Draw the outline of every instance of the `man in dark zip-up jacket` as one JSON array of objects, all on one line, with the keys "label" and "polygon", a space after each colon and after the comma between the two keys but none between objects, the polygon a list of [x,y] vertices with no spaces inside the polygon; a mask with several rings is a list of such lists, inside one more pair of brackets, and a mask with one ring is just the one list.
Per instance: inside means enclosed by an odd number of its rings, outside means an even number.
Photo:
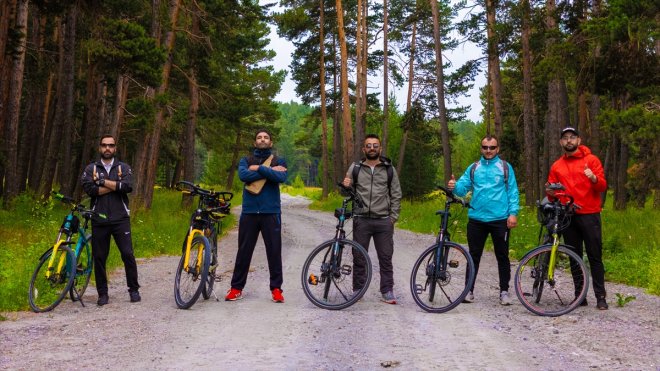
[{"label": "man in dark zip-up jacket", "polygon": [[91,198],[91,208],[99,213],[104,214],[105,218],[97,217],[92,218],[92,249],[94,261],[94,268],[97,291],[99,296],[97,304],[101,306],[109,303],[106,263],[110,248],[110,238],[113,237],[120,251],[122,260],[124,263],[130,302],[140,302],[137,266],[133,251],[127,193],[132,192],[132,171],[129,165],[119,161],[115,158],[116,148],[116,139],[111,135],[104,135],[100,141],[99,151],[101,155],[100,159],[88,165],[82,174],[81,183],[84,190]]}]

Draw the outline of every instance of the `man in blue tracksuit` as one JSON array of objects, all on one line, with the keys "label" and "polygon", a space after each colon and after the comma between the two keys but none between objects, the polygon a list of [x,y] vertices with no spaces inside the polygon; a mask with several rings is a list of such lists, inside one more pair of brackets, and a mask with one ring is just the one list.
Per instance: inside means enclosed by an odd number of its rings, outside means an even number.
[{"label": "man in blue tracksuit", "polygon": [[259,233],[261,233],[265,244],[270,276],[270,287],[273,301],[277,303],[284,302],[281,288],[283,281],[283,275],[281,253],[281,206],[279,185],[287,180],[287,165],[283,158],[272,155],[271,150],[273,145],[270,133],[265,130],[261,129],[256,132],[253,155],[241,158],[238,169],[238,174],[241,181],[245,182],[243,193],[242,211],[239,222],[238,249],[230,289],[225,297],[225,301],[234,301],[242,298],[242,291],[246,283],[250,264]]},{"label": "man in blue tracksuit", "polygon": [[[456,195],[462,197],[472,190],[471,208],[468,212],[467,236],[470,254],[475,264],[475,281],[487,237],[491,235],[498,264],[499,277],[500,301],[501,305],[511,305],[511,299],[508,292],[511,273],[509,257],[509,230],[517,226],[517,215],[519,211],[519,195],[515,177],[512,166],[499,158],[498,140],[492,136],[487,136],[481,140],[481,156],[480,160],[470,165],[457,182],[453,175],[448,183],[448,189],[453,191]],[[474,302],[474,284],[464,302]]]}]

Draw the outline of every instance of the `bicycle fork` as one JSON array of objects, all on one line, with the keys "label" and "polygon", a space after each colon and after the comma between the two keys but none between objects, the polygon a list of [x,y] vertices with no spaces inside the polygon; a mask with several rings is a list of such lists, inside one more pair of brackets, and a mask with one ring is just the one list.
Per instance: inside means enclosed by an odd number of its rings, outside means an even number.
[{"label": "bicycle fork", "polygon": [[[184,258],[184,270],[189,273],[190,273],[189,265],[190,261],[190,253],[192,246],[192,242],[196,234],[204,235],[203,231],[196,229],[191,228],[187,238],[186,244],[186,248]],[[203,248],[203,245],[200,245],[196,260],[195,268],[199,271],[200,266],[201,267],[203,256],[202,252]]]}]

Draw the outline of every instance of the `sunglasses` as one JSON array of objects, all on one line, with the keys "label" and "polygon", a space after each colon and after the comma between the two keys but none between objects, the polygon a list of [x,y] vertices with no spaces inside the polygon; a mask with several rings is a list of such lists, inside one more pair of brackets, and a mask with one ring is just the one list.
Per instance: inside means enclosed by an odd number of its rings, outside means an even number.
[{"label": "sunglasses", "polygon": [[101,142],[100,147],[105,148],[115,148],[116,146],[116,144],[112,143],[102,143]]},{"label": "sunglasses", "polygon": [[365,148],[370,148],[377,149],[381,146],[378,144],[372,144],[368,143],[370,144],[365,144]]},{"label": "sunglasses", "polygon": [[498,146],[487,146],[483,145],[480,147],[484,150],[490,150],[492,151],[498,148]]}]

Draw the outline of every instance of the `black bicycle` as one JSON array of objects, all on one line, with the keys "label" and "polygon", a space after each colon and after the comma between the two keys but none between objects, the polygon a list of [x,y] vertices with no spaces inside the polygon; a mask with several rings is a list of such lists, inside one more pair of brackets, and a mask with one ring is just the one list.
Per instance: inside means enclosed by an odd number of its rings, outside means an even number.
[{"label": "black bicycle", "polygon": [[448,230],[450,215],[450,205],[459,204],[468,209],[469,203],[457,197],[450,191],[441,186],[438,188],[446,194],[445,208],[436,212],[441,218],[440,229],[435,244],[426,249],[420,256],[414,265],[411,276],[410,283],[411,292],[416,303],[425,311],[435,313],[442,313],[453,309],[463,301],[471,288],[475,278],[474,263],[467,249],[461,245],[450,241],[450,234]]},{"label": "black bicycle", "polygon": [[221,219],[230,213],[230,200],[234,197],[232,192],[215,192],[211,190],[207,190],[186,181],[182,181],[177,184],[177,189],[190,196],[199,196],[198,206],[192,213],[188,230],[184,239],[181,258],[175,276],[174,294],[176,305],[183,310],[191,307],[202,294],[204,299],[209,299],[212,294],[215,282],[219,281],[221,277],[217,274],[218,258],[218,236],[221,231]]},{"label": "black bicycle", "polygon": [[[342,202],[342,206],[334,211],[337,221],[335,237],[314,248],[304,263],[301,277],[303,290],[308,299],[317,306],[324,309],[337,310],[346,308],[357,302],[367,291],[372,275],[372,268],[369,256],[364,247],[354,241],[346,239],[344,228],[345,222],[353,216],[352,210],[356,206],[362,208],[364,204],[359,195],[351,188],[347,188],[338,183],[344,193],[348,195]],[[360,273],[357,277],[356,272]]]},{"label": "black bicycle", "polygon": [[[589,283],[589,274],[582,257],[575,253],[572,246],[561,244],[559,232],[569,226],[575,207],[573,197],[564,192],[564,187],[558,183],[548,185],[548,189],[555,191],[556,198],[552,201],[545,199],[537,203],[538,212],[537,216],[541,226],[541,231],[546,231],[541,239],[541,245],[533,249],[521,258],[519,265],[515,272],[514,279],[516,294],[523,305],[529,310],[537,315],[554,317],[569,313],[582,303],[587,294]],[[568,199],[563,203],[560,199]]]}]

